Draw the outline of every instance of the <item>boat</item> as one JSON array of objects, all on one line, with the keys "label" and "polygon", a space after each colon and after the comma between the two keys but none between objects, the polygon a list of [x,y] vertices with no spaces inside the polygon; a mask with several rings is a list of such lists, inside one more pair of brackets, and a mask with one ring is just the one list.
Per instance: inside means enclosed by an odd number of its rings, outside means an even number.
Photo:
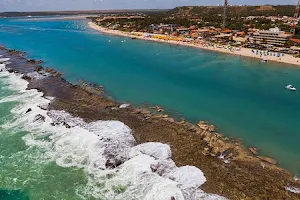
[{"label": "boat", "polygon": [[260,61],[265,63],[269,61],[266,59],[263,59]]},{"label": "boat", "polygon": [[286,88],[288,90],[292,91],[296,91],[297,89],[290,84],[291,85],[287,85]]}]

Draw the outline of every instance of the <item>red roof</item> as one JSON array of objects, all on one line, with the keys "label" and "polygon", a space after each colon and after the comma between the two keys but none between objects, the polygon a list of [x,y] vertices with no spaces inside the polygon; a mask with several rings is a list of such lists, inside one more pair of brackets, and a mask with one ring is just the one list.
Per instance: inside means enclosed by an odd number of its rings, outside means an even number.
[{"label": "red roof", "polygon": [[246,33],[242,32],[237,32],[236,34],[240,35],[244,35]]},{"label": "red roof", "polygon": [[300,44],[300,39],[292,38],[290,40],[296,43]]},{"label": "red roof", "polygon": [[189,30],[197,30],[197,27],[196,26],[193,26],[189,27]]},{"label": "red roof", "polygon": [[233,32],[229,29],[226,29],[221,32],[225,33],[229,33]]}]

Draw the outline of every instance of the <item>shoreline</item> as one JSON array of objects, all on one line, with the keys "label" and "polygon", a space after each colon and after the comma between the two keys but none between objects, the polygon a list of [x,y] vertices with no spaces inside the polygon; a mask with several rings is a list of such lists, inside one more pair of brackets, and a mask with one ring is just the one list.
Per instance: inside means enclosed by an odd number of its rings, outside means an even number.
[{"label": "shoreline", "polygon": [[[37,89],[43,92],[45,96],[52,96],[56,99],[49,105],[50,109],[60,110],[64,110],[74,116],[79,116],[87,121],[104,120],[111,120],[115,119],[123,122],[131,128],[135,132],[133,134],[139,144],[146,142],[162,142],[170,145],[172,149],[173,159],[178,166],[188,165],[192,165],[197,167],[203,171],[208,180],[201,188],[206,192],[218,194],[231,199],[252,199],[254,194],[261,199],[265,199],[266,197],[279,198],[298,199],[299,195],[286,191],[285,187],[289,185],[296,187],[300,187],[300,183],[293,179],[293,175],[285,170],[278,167],[265,157],[259,158],[253,155],[240,143],[228,140],[223,136],[215,131],[214,126],[203,123],[196,125],[183,121],[177,121],[167,115],[152,113],[149,109],[126,107],[128,108],[120,109],[121,104],[108,99],[104,96],[96,93],[102,88],[96,89],[85,82],[82,87],[71,84],[59,76],[59,73],[52,71],[53,76],[46,79],[36,80],[28,79],[29,85],[28,89]],[[18,65],[9,65],[13,73],[15,71],[25,74],[35,70],[36,65],[32,63],[28,63],[26,59],[18,53],[10,52],[2,48],[12,59],[20,60]],[[253,186],[252,182],[257,183]]]},{"label": "shoreline", "polygon": [[40,18],[36,17],[28,17],[20,20],[31,21],[36,21],[53,20],[83,20],[87,18],[88,17],[92,17],[96,15],[71,15],[67,16],[48,16]]},{"label": "shoreline", "polygon": [[[276,56],[265,56],[263,53],[262,56],[258,54],[252,52],[252,49],[241,47],[240,50],[236,50],[232,51],[228,49],[225,48],[225,46],[219,46],[219,49],[216,45],[212,46],[209,46],[202,43],[203,44],[196,44],[180,41],[176,41],[168,40],[153,38],[147,38],[143,36],[132,35],[131,33],[101,27],[92,22],[88,22],[88,26],[93,29],[105,34],[120,36],[138,39],[155,42],[177,45],[188,47],[190,47],[207,50],[217,52],[224,53],[236,56],[240,56],[257,59],[261,59],[259,60],[265,59],[268,61],[288,64],[300,66],[300,58],[297,58],[291,55],[287,54],[284,55],[279,58]],[[140,33],[138,34],[142,34],[144,33]]]},{"label": "shoreline", "polygon": [[[0,59],[0,75],[4,80],[5,85],[9,85],[16,94],[5,96],[2,103],[10,102],[12,97],[15,102],[22,102],[17,111],[13,109],[9,111],[26,124],[18,123],[14,126],[30,132],[21,138],[29,148],[32,147],[45,148],[43,153],[48,153],[54,157],[54,159],[44,158],[42,161],[56,162],[56,165],[65,168],[77,168],[86,171],[85,175],[89,180],[83,190],[91,190],[85,196],[111,200],[115,196],[122,197],[122,192],[127,199],[140,199],[144,196],[148,199],[159,199],[163,200],[168,199],[183,200],[193,196],[212,198],[218,200],[227,200],[219,195],[206,193],[199,188],[207,181],[201,170],[193,166],[176,166],[174,162],[171,158],[172,153],[169,145],[161,143],[147,143],[137,144],[132,134],[132,130],[123,122],[114,120],[105,120],[86,122],[81,118],[75,117],[64,110],[49,109],[49,105],[56,99],[51,96],[46,96],[43,92],[36,89],[30,88],[29,84],[36,81],[61,76],[53,69],[44,69],[40,67],[33,72],[25,73],[14,71],[6,65],[11,65],[10,58],[5,57]],[[41,63],[42,61],[31,60],[26,63]],[[62,79],[60,80],[66,85],[71,84]],[[115,185],[114,178],[118,181],[119,185]],[[43,143],[34,143],[42,139]],[[146,184],[140,184],[140,181],[145,181]],[[136,189],[141,190],[136,193]],[[43,140],[46,135],[46,141]],[[149,185],[145,179],[149,181]],[[104,188],[100,184],[105,185]],[[111,188],[109,184],[113,184]],[[75,191],[75,195],[79,196]]]}]

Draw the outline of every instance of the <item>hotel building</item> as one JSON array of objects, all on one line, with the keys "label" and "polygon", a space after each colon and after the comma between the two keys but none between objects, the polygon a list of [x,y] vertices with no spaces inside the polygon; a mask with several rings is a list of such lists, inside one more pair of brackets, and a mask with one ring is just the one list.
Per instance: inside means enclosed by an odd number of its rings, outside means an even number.
[{"label": "hotel building", "polygon": [[264,43],[266,44],[278,46],[284,46],[288,40],[292,37],[292,34],[288,34],[283,31],[280,31],[280,29],[276,27],[277,28],[272,28],[268,30],[260,30],[256,32],[253,33],[253,41],[260,44]]}]

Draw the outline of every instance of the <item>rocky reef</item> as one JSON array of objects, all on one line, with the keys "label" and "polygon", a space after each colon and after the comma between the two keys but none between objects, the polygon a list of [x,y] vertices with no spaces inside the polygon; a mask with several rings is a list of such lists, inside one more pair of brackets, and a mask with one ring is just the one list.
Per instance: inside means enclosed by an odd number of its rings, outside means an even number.
[{"label": "rocky reef", "polygon": [[[79,85],[73,85],[62,78],[60,73],[53,69],[43,68],[40,63],[30,62],[25,58],[23,52],[10,51],[0,47],[0,54],[10,57],[12,62],[8,65],[9,71],[27,74],[23,78],[29,81],[29,89],[36,89],[43,92],[45,96],[49,96],[54,97],[47,109],[52,110],[63,110],[75,116],[83,119],[87,122],[91,122],[99,120],[117,120],[122,122],[129,126],[133,131],[134,140],[139,144],[135,148],[139,151],[156,158],[169,158],[172,150],[172,158],[180,169],[171,173],[167,173],[164,168],[159,165],[151,166],[151,170],[159,174],[166,174],[178,182],[185,181],[180,179],[180,173],[195,170],[191,168],[180,168],[180,166],[195,166],[201,169],[204,173],[207,180],[202,186],[201,189],[208,193],[214,193],[232,199],[300,199],[299,193],[293,192],[300,187],[300,182],[294,179],[293,175],[285,170],[277,166],[277,162],[273,159],[259,155],[258,149],[254,147],[247,149],[241,142],[228,138],[219,132],[215,126],[203,121],[193,124],[183,120],[179,121],[170,116],[165,113],[163,108],[159,106],[155,106],[138,108],[122,103],[117,102],[107,98],[102,86],[91,84],[81,80]],[[151,145],[165,150],[161,154],[157,154],[157,151],[153,151],[144,145]],[[105,165],[114,167],[120,164],[116,161],[109,161]],[[167,146],[154,145],[157,142],[168,144],[172,149],[165,148]],[[43,120],[43,116],[37,116],[36,120],[39,121]],[[199,184],[196,179],[192,184]],[[287,190],[287,187],[294,189]],[[197,177],[202,176],[199,173]]]}]

